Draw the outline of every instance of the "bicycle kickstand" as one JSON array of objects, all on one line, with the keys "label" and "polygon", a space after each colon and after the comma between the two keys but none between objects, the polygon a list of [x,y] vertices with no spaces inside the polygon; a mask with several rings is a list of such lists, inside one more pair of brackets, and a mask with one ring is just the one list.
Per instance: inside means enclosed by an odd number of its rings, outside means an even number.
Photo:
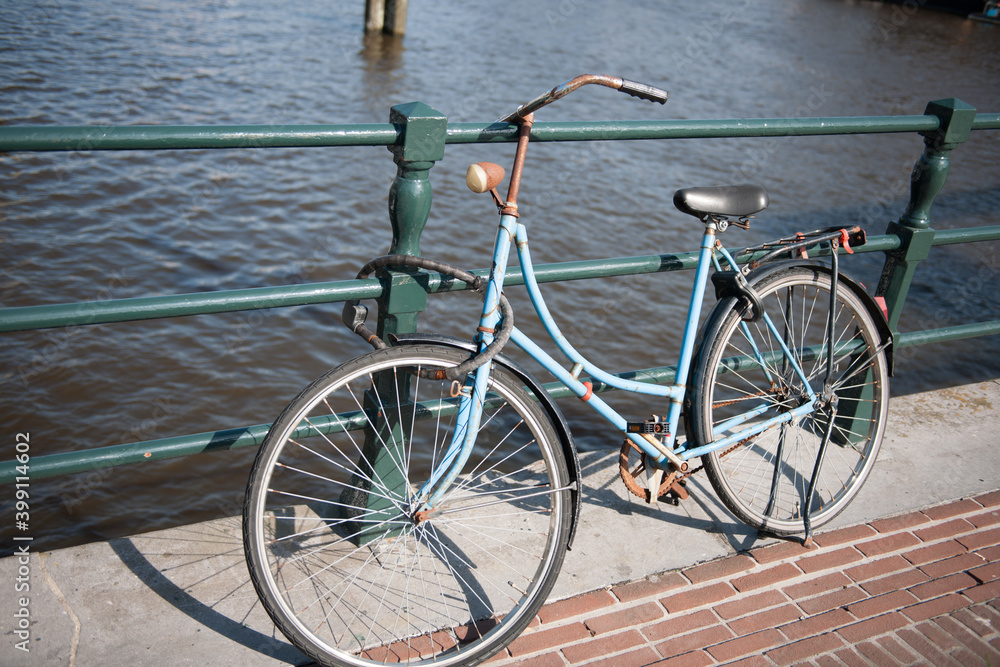
[{"label": "bicycle kickstand", "polygon": [[836,401],[833,401],[830,406],[830,412],[823,438],[820,444],[819,450],[807,493],[803,516],[803,520],[805,532],[803,539],[803,547],[812,548],[816,545],[813,540],[810,516],[813,496],[828,444],[831,438],[833,427],[837,412]]}]

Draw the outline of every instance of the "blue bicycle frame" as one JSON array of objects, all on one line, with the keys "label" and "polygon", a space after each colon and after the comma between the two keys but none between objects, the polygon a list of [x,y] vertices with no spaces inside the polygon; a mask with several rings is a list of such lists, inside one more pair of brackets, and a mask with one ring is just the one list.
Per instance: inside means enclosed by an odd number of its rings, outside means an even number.
[{"label": "blue bicycle frame", "polygon": [[[798,407],[743,428],[738,427],[770,409],[773,405],[766,402],[714,427],[712,443],[677,443],[677,431],[693,358],[702,303],[710,267],[721,268],[714,250],[718,250],[731,267],[736,268],[735,259],[715,240],[720,226],[712,220],[706,221],[674,383],[668,386],[624,379],[609,373],[589,361],[573,347],[559,329],[546,306],[535,277],[528,246],[527,230],[515,215],[503,214],[495,242],[492,268],[480,321],[480,351],[489,345],[500,319],[499,298],[502,291],[512,242],[516,245],[517,255],[530,300],[548,335],[572,364],[570,371],[515,327],[511,336],[512,341],[615,427],[626,433],[627,419],[592,392],[592,383],[580,380],[582,373],[615,389],[669,399],[670,406],[666,421],[667,431],[663,443],[654,437],[631,433],[625,434],[647,457],[654,467],[669,470],[671,465],[686,471],[686,461],[732,445],[813,411],[817,397],[804,370],[767,314],[763,313],[764,324],[781,346],[786,360],[803,384],[809,399]],[[461,391],[456,427],[447,453],[418,494],[429,508],[435,507],[466,463],[473,449],[480,424],[492,363],[486,363],[471,373]],[[757,362],[766,370],[768,365],[754,347]],[[743,323],[748,340],[754,340]]]}]

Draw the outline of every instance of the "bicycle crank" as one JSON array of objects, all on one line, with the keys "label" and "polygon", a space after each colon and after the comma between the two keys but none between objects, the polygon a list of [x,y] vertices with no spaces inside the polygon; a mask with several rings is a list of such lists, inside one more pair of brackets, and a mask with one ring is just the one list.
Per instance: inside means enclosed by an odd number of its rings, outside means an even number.
[{"label": "bicycle crank", "polygon": [[[654,499],[648,487],[653,486],[657,487],[656,502],[662,498],[675,505],[679,504],[680,500],[688,498],[689,494],[685,486],[687,477],[698,471],[695,470],[682,474],[675,470],[669,472],[660,470],[655,471],[658,475],[652,474],[654,470],[646,465],[646,455],[626,437],[620,451],[619,458],[619,466],[621,479],[632,494],[642,499],[648,504],[653,503]],[[650,478],[656,480],[663,479],[658,485],[648,483]]]}]

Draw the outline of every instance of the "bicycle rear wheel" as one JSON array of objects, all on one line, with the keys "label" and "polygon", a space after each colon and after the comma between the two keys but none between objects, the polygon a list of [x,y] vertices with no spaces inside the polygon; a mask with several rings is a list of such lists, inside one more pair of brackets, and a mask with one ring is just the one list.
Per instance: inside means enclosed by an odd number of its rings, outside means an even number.
[{"label": "bicycle rear wheel", "polygon": [[273,621],[298,648],[323,665],[413,664],[472,665],[487,659],[516,637],[532,619],[553,586],[566,550],[570,518],[569,474],[559,440],[547,415],[514,378],[497,367],[492,371],[475,452],[442,501],[427,514],[416,495],[428,473],[440,464],[451,439],[458,399],[450,397],[451,383],[418,377],[417,370],[453,367],[468,357],[464,352],[437,346],[407,346],[376,351],[349,362],[320,378],[295,399],[274,423],[256,459],[248,485],[243,520],[246,558],[256,590]]},{"label": "bicycle rear wheel", "polygon": [[[830,304],[831,275],[823,270],[794,266],[762,278],[753,286],[777,331],[771,331],[762,319],[752,323],[742,321],[738,302],[709,321],[695,376],[691,419],[696,443],[710,443],[754,424],[808,403],[803,382],[795,372],[779,341],[789,348],[816,392],[822,392],[827,366],[827,329]],[[811,501],[810,520],[813,529],[831,520],[849,504],[871,472],[880,446],[887,416],[888,388],[887,365],[879,334],[864,303],[846,284],[839,284],[834,315],[834,358],[831,388],[838,398],[831,437]],[[804,532],[803,517],[809,486],[821,443],[833,412],[828,408],[819,408],[810,413],[703,457],[708,478],[725,506],[749,526],[784,536]],[[763,411],[748,422],[735,424],[732,420],[758,407]]]}]

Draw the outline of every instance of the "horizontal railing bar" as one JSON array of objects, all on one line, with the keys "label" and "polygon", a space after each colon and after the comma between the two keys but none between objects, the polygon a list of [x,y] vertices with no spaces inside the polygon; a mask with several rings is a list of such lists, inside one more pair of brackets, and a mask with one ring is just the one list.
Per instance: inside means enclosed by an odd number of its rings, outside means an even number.
[{"label": "horizontal railing bar", "polygon": [[8,332],[60,327],[124,322],[204,314],[232,312],[343,301],[355,298],[359,299],[378,298],[382,292],[381,284],[373,280],[344,280],[302,285],[265,287],[179,295],[128,298],[124,299],[7,308],[0,311],[0,332]]},{"label": "horizontal railing bar", "polygon": [[[204,293],[7,308],[0,311],[0,332],[7,332],[207,314],[346,301],[350,299],[373,299],[381,296],[382,286],[374,280],[346,280],[302,285],[255,288]],[[535,269],[539,283],[588,279],[694,269],[698,253],[686,253],[575,261],[540,265]],[[1000,240],[1000,226],[936,231],[933,243],[939,245],[996,240]],[[899,238],[893,234],[870,237],[860,252],[888,251],[899,248]],[[467,285],[451,280],[440,274],[433,273],[428,276],[428,290],[433,293],[465,290]],[[510,285],[523,285],[523,277],[518,269],[512,269],[506,281]],[[759,253],[739,259],[747,261],[764,254]],[[475,275],[486,276],[487,270],[476,270]]]},{"label": "horizontal railing bar", "polygon": [[[35,151],[144,150],[280,148],[348,146],[388,146],[397,143],[401,131],[391,123],[366,124],[199,126],[16,126],[0,127],[0,152]],[[936,116],[915,116],[690,120],[589,121],[577,122],[536,122],[532,130],[532,139],[539,141],[570,141],[756,137],[919,132],[935,131],[941,122]],[[448,125],[446,143],[485,143],[516,141],[517,127],[507,123],[454,123]],[[1000,129],[1000,114],[976,114],[973,130]]]},{"label": "horizontal railing bar", "polygon": [[213,149],[271,148],[349,146],[385,146],[395,144],[400,133],[392,124],[340,124],[342,125],[218,126],[12,126],[0,128],[0,151],[76,151],[101,150]]},{"label": "horizontal railing bar", "polygon": [[[376,279],[340,281],[303,285],[246,289],[170,296],[142,297],[115,300],[33,306],[14,307],[0,310],[0,332],[8,332],[70,326],[111,323],[203,314],[231,312],[288,306],[340,302],[352,299],[371,299],[381,297],[382,287]],[[684,253],[676,255],[659,255],[579,261],[536,266],[536,275],[539,282],[551,282],[690,269],[694,269],[698,253]],[[426,287],[432,293],[468,290],[465,284],[438,273],[430,273]],[[505,282],[509,285],[524,284],[520,270],[512,269]],[[472,271],[475,275],[487,276],[489,270]]]},{"label": "horizontal railing bar", "polygon": [[[0,152],[21,151],[64,151],[276,148],[350,146],[388,146],[397,143],[401,131],[391,123],[367,124],[204,126],[18,126],[0,127]],[[563,141],[757,137],[916,132],[937,130],[941,121],[934,115],[901,116],[696,120],[589,121],[583,122],[536,122],[532,130],[532,139],[540,141]],[[454,123],[448,125],[446,143],[485,143],[516,141],[517,127],[507,123]],[[973,129],[1000,129],[1000,114],[977,114]]]},{"label": "horizontal railing bar", "polygon": [[[382,287],[378,281],[370,279],[335,281],[302,285],[255,288],[214,292],[34,306],[13,307],[0,310],[0,333],[71,326],[90,325],[304,305],[341,302],[353,299],[373,299],[382,296]],[[695,269],[698,252],[586,260],[541,265],[535,268],[537,282],[544,283]],[[427,290],[432,293],[468,290],[465,284],[438,273],[428,273]],[[896,249],[899,245],[899,237],[888,235],[871,238],[861,252]],[[512,268],[504,282],[510,286],[523,285],[523,277],[519,269]],[[489,270],[482,269],[471,272],[485,277]],[[740,261],[748,261],[765,253],[745,256]]]},{"label": "horizontal railing bar", "polygon": [[[302,285],[256,288],[204,293],[7,308],[0,311],[0,333],[60,327],[110,323],[315,304],[342,302],[351,299],[373,299],[381,296],[382,285],[374,280],[346,280]],[[543,283],[694,269],[698,253],[685,253],[574,261],[541,265],[535,269],[538,282]],[[1000,240],[1000,226],[937,231],[933,244],[938,245],[995,240]],[[465,290],[467,285],[432,272],[428,277],[428,290],[433,293]],[[896,235],[881,235],[869,238],[867,244],[856,251],[869,252],[895,250],[901,243]],[[523,285],[523,277],[518,269],[512,269],[506,281],[510,285]],[[764,253],[739,258],[747,262]],[[486,276],[487,270],[476,270],[473,274]]]},{"label": "horizontal railing bar", "polygon": [[996,240],[1000,240],[1000,225],[942,230],[935,230],[933,246]]},{"label": "horizontal railing bar", "polygon": [[[167,438],[149,441],[100,447],[77,451],[31,457],[29,473],[32,479],[84,472],[145,462],[176,458],[207,452],[261,445],[271,424],[264,424],[249,427]],[[17,475],[16,461],[6,461],[0,464],[0,484],[11,483]]]},{"label": "horizontal railing bar", "polygon": [[972,128],[974,130],[996,129],[1000,129],[1000,113],[977,113],[973,121]]},{"label": "horizontal railing bar", "polygon": [[[271,424],[259,424],[254,426],[119,445],[108,446],[79,451],[32,457],[30,465],[30,475],[32,479],[92,471],[99,469],[181,457],[208,452],[261,445]],[[899,334],[895,342],[899,348],[1000,333],[1000,320]],[[626,379],[662,384],[672,382],[676,374],[676,366],[666,366],[617,373],[613,375]],[[575,396],[566,386],[558,382],[551,382],[542,386],[554,400]],[[12,482],[18,474],[16,461],[0,462],[0,485]],[[594,382],[594,392],[616,391],[613,387],[601,382]]]},{"label": "horizontal railing bar", "polygon": [[[696,120],[579,121],[575,122],[536,122],[532,127],[532,141],[572,141],[760,137],[919,132],[937,130],[941,121],[937,116],[913,115],[915,116],[803,118]],[[511,141],[516,139],[516,126],[502,123],[453,123],[448,126],[448,143],[486,143],[498,141]]]},{"label": "horizontal railing bar", "polygon": [[895,344],[900,347],[906,347],[951,341],[1000,333],[1000,320],[959,325],[935,329],[901,333],[896,337]]}]

